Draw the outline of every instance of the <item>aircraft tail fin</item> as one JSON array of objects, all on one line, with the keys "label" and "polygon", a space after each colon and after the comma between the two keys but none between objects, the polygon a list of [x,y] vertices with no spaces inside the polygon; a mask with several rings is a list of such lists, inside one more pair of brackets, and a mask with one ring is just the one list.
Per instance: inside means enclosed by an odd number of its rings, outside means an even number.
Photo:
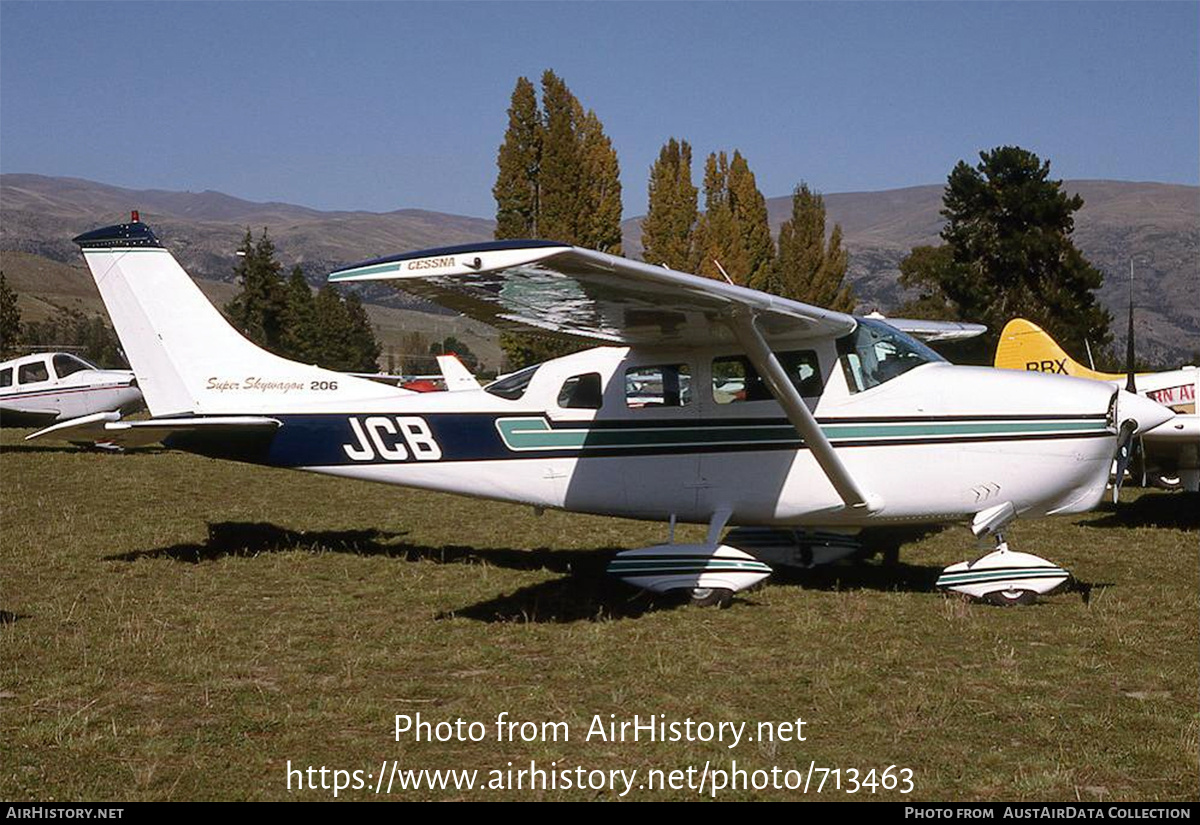
[{"label": "aircraft tail fin", "polygon": [[87,262],[153,417],[192,413],[205,414],[319,410],[339,401],[393,396],[407,392],[314,366],[296,363],[267,352],[243,337],[211,304],[149,227],[137,220],[136,213],[132,222],[95,230],[74,238]]},{"label": "aircraft tail fin", "polygon": [[1097,372],[1073,360],[1048,333],[1032,322],[1022,318],[1016,318],[1007,323],[1001,333],[994,360],[994,366],[999,368],[1059,373],[1077,377],[1108,381],[1121,378],[1121,376]]}]

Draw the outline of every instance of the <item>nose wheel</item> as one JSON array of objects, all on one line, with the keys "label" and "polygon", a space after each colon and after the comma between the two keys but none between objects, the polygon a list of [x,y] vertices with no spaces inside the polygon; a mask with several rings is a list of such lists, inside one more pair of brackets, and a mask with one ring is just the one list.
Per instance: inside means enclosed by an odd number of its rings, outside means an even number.
[{"label": "nose wheel", "polygon": [[711,587],[698,587],[690,590],[690,603],[697,607],[711,607],[726,608],[732,603],[733,591],[727,588]]}]

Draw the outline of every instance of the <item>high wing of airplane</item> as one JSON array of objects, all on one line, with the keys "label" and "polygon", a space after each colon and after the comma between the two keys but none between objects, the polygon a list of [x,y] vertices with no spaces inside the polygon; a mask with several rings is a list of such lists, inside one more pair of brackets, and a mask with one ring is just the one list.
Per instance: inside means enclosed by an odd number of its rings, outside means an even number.
[{"label": "high wing of airplane", "polygon": [[918,339],[931,343],[955,342],[979,336],[988,330],[985,325],[954,321],[939,321],[888,317],[876,311],[863,316],[870,319],[882,321]]},{"label": "high wing of airplane", "polygon": [[1128,375],[1099,372],[1084,366],[1070,357],[1049,334],[1031,321],[1019,317],[1008,322],[1001,334],[993,365],[1000,368],[1059,374],[1105,382],[1113,386],[1128,388],[1131,383],[1136,392],[1164,406],[1174,414],[1168,421],[1140,435],[1145,461],[1145,472],[1163,486],[1181,486],[1192,493],[1200,490],[1200,419],[1196,407],[1196,397],[1200,382],[1200,370],[1195,366],[1186,366],[1176,370]]},{"label": "high wing of airplane", "polygon": [[142,396],[132,371],[102,369],[77,356],[62,351],[29,355],[0,363],[0,425],[17,427],[42,426],[100,412],[117,411],[131,412],[142,404]]},{"label": "high wing of airplane", "polygon": [[[73,432],[102,432],[118,442],[159,439],[168,446],[216,457],[572,511],[660,521],[670,528],[667,544],[619,553],[608,570],[633,584],[656,591],[684,590],[699,602],[720,602],[771,574],[771,564],[812,563],[811,544],[832,533],[853,553],[855,533],[872,526],[962,523],[997,540],[997,550],[945,579],[946,586],[1007,602],[1024,600],[1064,582],[1067,574],[1043,558],[1009,551],[1002,534],[1015,518],[1086,511],[1102,498],[1114,453],[1136,433],[1157,426],[1170,414],[1157,404],[1106,385],[1068,378],[951,365],[918,341],[881,323],[594,251],[547,241],[507,241],[420,251],[369,261],[332,273],[332,282],[387,282],[501,327],[540,330],[600,345],[516,372],[479,389],[419,394],[281,359],[256,347],[228,326],[146,224],[134,221],[76,237],[153,414],[146,422],[93,416],[30,436],[70,438]],[[681,521],[708,525],[705,542],[674,544],[673,526]],[[758,540],[733,544],[755,527]]]}]

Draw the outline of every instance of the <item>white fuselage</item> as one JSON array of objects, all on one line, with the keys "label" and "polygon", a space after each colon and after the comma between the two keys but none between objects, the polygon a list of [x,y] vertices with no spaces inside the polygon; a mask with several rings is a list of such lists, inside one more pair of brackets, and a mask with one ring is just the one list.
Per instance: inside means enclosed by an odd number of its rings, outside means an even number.
[{"label": "white fuselage", "polygon": [[[961,521],[998,502],[1012,501],[1018,512],[1033,515],[1090,510],[1102,497],[1117,439],[1109,416],[1113,389],[1077,379],[929,363],[864,392],[851,395],[831,339],[816,346],[825,385],[821,396],[805,399],[851,474],[879,507],[870,513],[847,509],[774,400],[728,402],[728,379],[712,375],[712,360],[730,351],[684,352],[598,348],[542,364],[519,398],[505,399],[483,390],[424,394],[355,405],[338,460],[299,464],[282,448],[276,453],[286,464],[323,473],[570,510],[641,518],[707,522],[717,510],[729,509],[733,524],[860,526],[866,524]],[[654,407],[654,391],[626,379],[626,372],[653,365],[687,365],[686,404]],[[596,372],[603,387],[601,409],[576,409],[559,403],[567,381]],[[301,423],[286,417],[278,439]],[[338,417],[311,407],[314,422]]]}]

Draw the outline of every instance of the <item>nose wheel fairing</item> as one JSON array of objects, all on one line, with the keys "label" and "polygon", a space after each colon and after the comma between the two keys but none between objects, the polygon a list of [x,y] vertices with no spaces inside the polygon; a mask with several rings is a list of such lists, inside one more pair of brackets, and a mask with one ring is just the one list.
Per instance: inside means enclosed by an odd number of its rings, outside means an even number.
[{"label": "nose wheel fairing", "polygon": [[957,563],[946,568],[936,582],[938,587],[958,592],[976,599],[1003,605],[1029,604],[1039,595],[1046,595],[1065,584],[1071,577],[1069,572],[1051,562],[1036,555],[1009,550],[1006,542],[1001,541],[997,549],[973,561]]}]

